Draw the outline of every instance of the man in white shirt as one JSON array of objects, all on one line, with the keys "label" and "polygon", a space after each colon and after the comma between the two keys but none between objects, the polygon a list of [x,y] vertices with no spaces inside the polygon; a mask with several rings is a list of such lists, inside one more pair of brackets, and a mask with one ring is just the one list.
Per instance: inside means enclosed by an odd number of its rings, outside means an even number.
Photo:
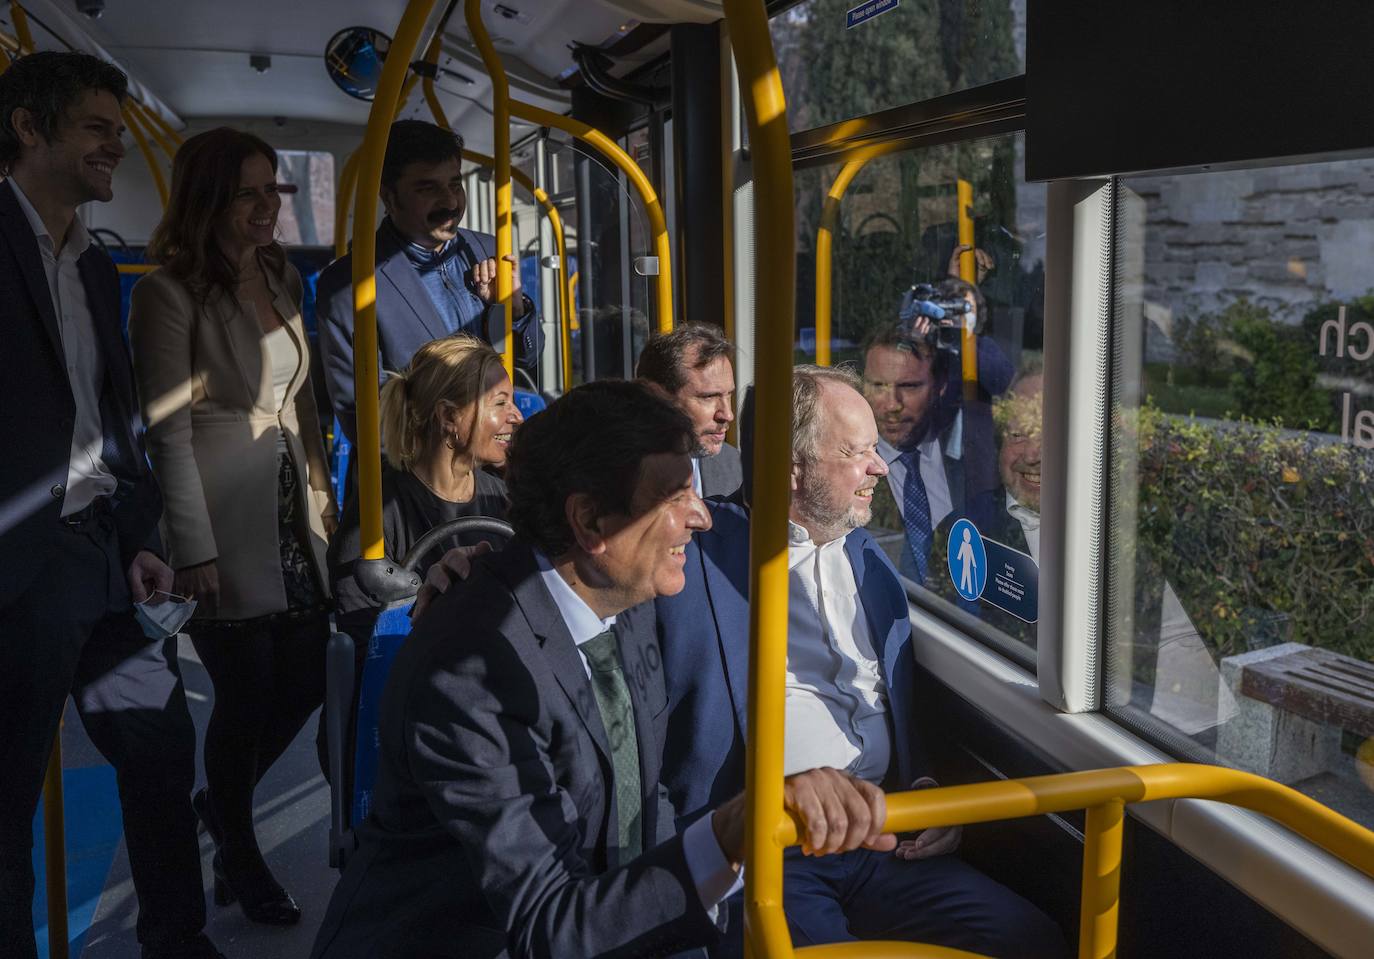
[{"label": "man in white shirt", "polygon": [[[873,493],[889,471],[879,452],[879,429],[853,375],[842,370],[800,366],[794,373],[793,474],[789,551],[790,585],[784,772],[829,768],[895,790],[932,785],[921,754],[913,694],[915,665],[905,593],[889,560],[863,526],[869,520]],[[901,843],[893,853],[862,850],[817,860],[788,851],[783,904],[797,946],[871,939],[923,942],[1006,957],[1063,957],[1066,952],[1059,929],[1034,906],[951,855],[959,843],[958,829],[931,829]],[[670,708],[663,778],[682,822],[691,822],[743,782],[744,705],[748,666],[747,633],[747,515],[730,503],[712,509],[712,528],[697,533],[687,551],[684,590],[657,601],[658,623]]]},{"label": "man in white shirt", "polygon": [[[659,775],[667,702],[650,600],[682,590],[686,544],[711,521],[691,481],[692,424],[656,387],[603,380],[570,391],[517,432],[506,471],[516,538],[501,552],[474,559],[468,578],[433,603],[398,654],[380,707],[381,766],[372,810],[331,903],[312,955],[321,959],[379,956],[543,957],[671,954],[713,942],[717,935],[718,905],[738,883],[743,849],[743,796],[735,795],[677,835]],[[819,853],[895,848],[895,838],[880,832],[885,813],[881,791],[868,782],[828,768],[788,777],[784,801],[807,818],[809,844]]]},{"label": "man in white shirt", "polygon": [[5,374],[0,383],[0,624],[0,935],[0,958],[35,959],[31,825],[66,698],[71,693],[91,741],[116,770],[126,847],[139,904],[137,932],[144,957],[211,959],[220,955],[202,933],[206,912],[199,849],[189,795],[194,782],[195,737],[176,660],[176,639],[154,623],[146,636],[135,615],[135,604],[162,605],[173,575],[161,559],[156,528],[162,503],[141,448],[129,356],[121,335],[117,271],[75,216],[79,204],[112,199],[112,172],[123,157],[121,105],[126,95],[126,76],[109,64],[87,54],[42,52],[19,58],[0,81],[0,303],[4,318]]}]

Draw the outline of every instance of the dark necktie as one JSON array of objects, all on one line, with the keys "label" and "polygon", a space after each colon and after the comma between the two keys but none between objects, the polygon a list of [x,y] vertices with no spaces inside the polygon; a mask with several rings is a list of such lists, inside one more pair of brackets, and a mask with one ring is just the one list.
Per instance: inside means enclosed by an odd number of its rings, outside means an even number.
[{"label": "dark necktie", "polygon": [[637,857],[642,850],[642,807],[640,771],[636,729],[630,694],[621,665],[616,638],[613,632],[607,631],[580,646],[590,668],[590,677],[595,697],[610,742],[615,782],[619,853],[615,863],[623,863]]},{"label": "dark necktie", "polygon": [[906,468],[906,475],[903,487],[902,515],[906,533],[907,545],[916,575],[912,578],[919,584],[925,584],[932,545],[933,535],[929,501],[920,470],[920,450],[911,450],[901,454],[899,458]]}]

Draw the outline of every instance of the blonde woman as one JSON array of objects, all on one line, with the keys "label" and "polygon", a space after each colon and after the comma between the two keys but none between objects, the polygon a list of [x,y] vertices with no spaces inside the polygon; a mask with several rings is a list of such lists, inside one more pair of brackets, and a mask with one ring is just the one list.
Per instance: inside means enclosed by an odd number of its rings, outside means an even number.
[{"label": "blonde woman", "polygon": [[309,373],[310,353],[300,313],[302,281],[274,237],[281,200],[276,183],[276,153],[262,139],[230,128],[218,128],[186,140],[174,159],[170,203],[148,246],[148,256],[162,267],[138,282],[131,299],[130,336],[152,467],[165,495],[163,530],[178,593],[194,596],[199,606],[188,630],[216,691],[203,754],[209,792],[197,793],[193,804],[215,842],[215,900],[222,905],[238,900],[249,919],[270,924],[294,924],[301,910],[273,876],[259,849],[252,818],[254,788],[323,699],[324,648],[328,638],[329,595],[324,563],[327,537],[337,520]]}]

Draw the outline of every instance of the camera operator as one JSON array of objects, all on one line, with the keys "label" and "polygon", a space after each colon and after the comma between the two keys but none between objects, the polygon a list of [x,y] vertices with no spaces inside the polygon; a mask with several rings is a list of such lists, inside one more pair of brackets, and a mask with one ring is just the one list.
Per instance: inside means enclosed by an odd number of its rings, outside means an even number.
[{"label": "camera operator", "polygon": [[[916,284],[904,296],[895,325],[879,327],[864,343],[864,387],[879,427],[879,451],[890,468],[887,479],[875,492],[872,525],[905,533],[905,546],[897,563],[900,573],[915,582],[926,584],[935,530],[946,516],[967,517],[977,526],[991,518],[998,481],[996,450],[991,411],[991,398],[1007,389],[1014,374],[1013,366],[993,340],[979,334],[987,316],[986,304],[976,287],[952,276],[936,284]],[[962,367],[962,330],[974,331],[979,384],[972,398],[964,398]]]}]

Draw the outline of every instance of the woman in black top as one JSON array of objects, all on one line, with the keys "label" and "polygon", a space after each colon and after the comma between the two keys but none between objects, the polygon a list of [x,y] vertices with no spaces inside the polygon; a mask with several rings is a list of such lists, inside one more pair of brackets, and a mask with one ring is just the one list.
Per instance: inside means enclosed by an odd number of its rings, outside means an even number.
[{"label": "woman in black top", "polygon": [[[523,421],[499,355],[487,343],[464,333],[429,342],[418,351],[405,371],[392,375],[382,388],[380,400],[381,437],[387,466],[382,479],[384,545],[388,557],[399,562],[427,532],[443,523],[468,515],[505,519],[508,504],[504,482],[483,467],[503,467],[514,429]],[[357,489],[346,504],[342,522],[330,545],[328,559],[339,625],[364,649],[380,610],[354,580],[353,565],[361,554]],[[473,545],[489,538],[484,534],[452,536],[435,545],[416,567],[423,571],[452,547]]]}]

